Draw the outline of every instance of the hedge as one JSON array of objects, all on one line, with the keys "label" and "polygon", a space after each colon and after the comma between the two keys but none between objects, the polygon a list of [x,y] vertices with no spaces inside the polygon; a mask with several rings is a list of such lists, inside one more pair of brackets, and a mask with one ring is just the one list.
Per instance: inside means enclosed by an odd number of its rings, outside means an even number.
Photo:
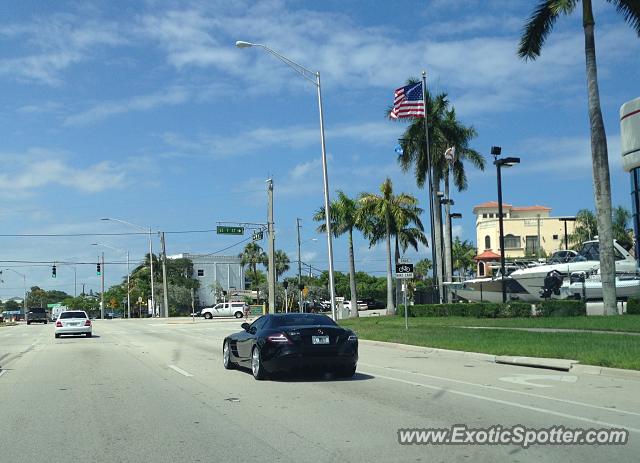
[{"label": "hedge", "polygon": [[[531,317],[531,304],[520,302],[511,302],[506,304],[490,303],[462,303],[440,304],[418,305],[408,306],[408,315],[412,317],[439,317],[454,316],[465,317],[488,318],[500,318]],[[398,315],[404,316],[404,307],[398,307]]]},{"label": "hedge", "polygon": [[546,317],[553,316],[586,316],[586,304],[584,301],[568,300],[558,300],[550,299],[536,304],[536,310],[539,315]]},{"label": "hedge", "polygon": [[626,312],[628,314],[639,315],[640,313],[640,299],[631,297],[627,299]]}]

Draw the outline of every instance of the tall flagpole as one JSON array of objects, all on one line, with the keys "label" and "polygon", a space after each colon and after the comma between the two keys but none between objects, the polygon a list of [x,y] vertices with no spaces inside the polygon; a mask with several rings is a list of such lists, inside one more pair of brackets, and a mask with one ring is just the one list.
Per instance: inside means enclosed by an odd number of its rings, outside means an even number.
[{"label": "tall flagpole", "polygon": [[425,146],[428,168],[428,191],[429,203],[431,239],[432,267],[432,283],[433,281],[432,289],[438,296],[438,302],[442,303],[437,277],[438,273],[438,263],[436,258],[434,221],[433,198],[433,190],[432,167],[429,144],[428,116],[427,107],[426,71],[422,71],[422,85],[423,93],[424,115],[425,139]]}]

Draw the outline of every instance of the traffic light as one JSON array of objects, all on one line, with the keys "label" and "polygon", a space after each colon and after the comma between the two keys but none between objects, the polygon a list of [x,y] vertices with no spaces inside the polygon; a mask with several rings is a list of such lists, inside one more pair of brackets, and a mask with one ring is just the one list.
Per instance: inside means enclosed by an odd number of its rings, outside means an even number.
[{"label": "traffic light", "polygon": [[52,267],[52,278],[56,278],[57,276],[57,271],[55,263]]},{"label": "traffic light", "polygon": [[286,291],[288,288],[289,282],[285,280],[284,282],[283,280],[283,286]]},{"label": "traffic light", "polygon": [[101,274],[101,264],[99,263],[97,263],[97,275],[100,276]]},{"label": "traffic light", "polygon": [[305,285],[301,283],[298,286],[298,288],[301,292],[305,287]]}]

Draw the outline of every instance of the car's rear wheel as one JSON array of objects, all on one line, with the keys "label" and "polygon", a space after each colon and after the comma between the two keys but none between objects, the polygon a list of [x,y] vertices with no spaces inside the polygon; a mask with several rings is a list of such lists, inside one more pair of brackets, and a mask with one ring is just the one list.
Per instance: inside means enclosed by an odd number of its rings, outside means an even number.
[{"label": "car's rear wheel", "polygon": [[30,325],[32,323],[29,321],[27,321],[27,325]]},{"label": "car's rear wheel", "polygon": [[60,338],[60,334],[57,334],[56,332],[55,337],[56,338]]},{"label": "car's rear wheel", "polygon": [[346,367],[342,368],[336,371],[336,376],[343,378],[349,378],[353,377],[356,371],[356,365],[352,365],[354,366]]},{"label": "car's rear wheel", "polygon": [[243,318],[244,314],[242,313],[244,312],[238,311],[236,312],[235,312],[234,316],[236,317],[234,318],[240,319],[238,318]]},{"label": "car's rear wheel", "polygon": [[212,319],[212,314],[207,312],[207,313],[204,314],[204,318],[209,320]]},{"label": "car's rear wheel", "polygon": [[92,333],[86,333],[86,337],[91,338],[92,337]]},{"label": "car's rear wheel", "polygon": [[233,369],[237,366],[235,363],[231,361],[231,353],[230,348],[229,341],[225,341],[223,347],[223,364],[225,369]]},{"label": "car's rear wheel", "polygon": [[262,380],[266,378],[266,373],[262,363],[260,350],[258,346],[254,346],[252,352],[252,357],[251,361],[252,373],[256,380]]}]

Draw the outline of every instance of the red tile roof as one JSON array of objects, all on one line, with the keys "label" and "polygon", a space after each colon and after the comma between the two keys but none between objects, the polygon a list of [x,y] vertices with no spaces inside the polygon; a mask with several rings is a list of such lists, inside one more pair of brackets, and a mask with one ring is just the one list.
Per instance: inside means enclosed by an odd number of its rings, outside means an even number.
[{"label": "red tile roof", "polygon": [[[474,210],[478,208],[498,208],[498,206],[499,206],[497,201],[490,201],[478,205],[474,207]],[[512,207],[511,205],[503,202],[503,207],[507,207],[508,208]]]},{"label": "red tile roof", "polygon": [[500,259],[500,255],[497,254],[489,250],[487,250],[482,253],[474,257],[475,260],[493,260]]},{"label": "red tile roof", "polygon": [[536,206],[516,207],[512,207],[512,211],[538,211],[536,210],[543,211],[549,211],[552,209],[551,208],[544,206],[534,205]]}]

